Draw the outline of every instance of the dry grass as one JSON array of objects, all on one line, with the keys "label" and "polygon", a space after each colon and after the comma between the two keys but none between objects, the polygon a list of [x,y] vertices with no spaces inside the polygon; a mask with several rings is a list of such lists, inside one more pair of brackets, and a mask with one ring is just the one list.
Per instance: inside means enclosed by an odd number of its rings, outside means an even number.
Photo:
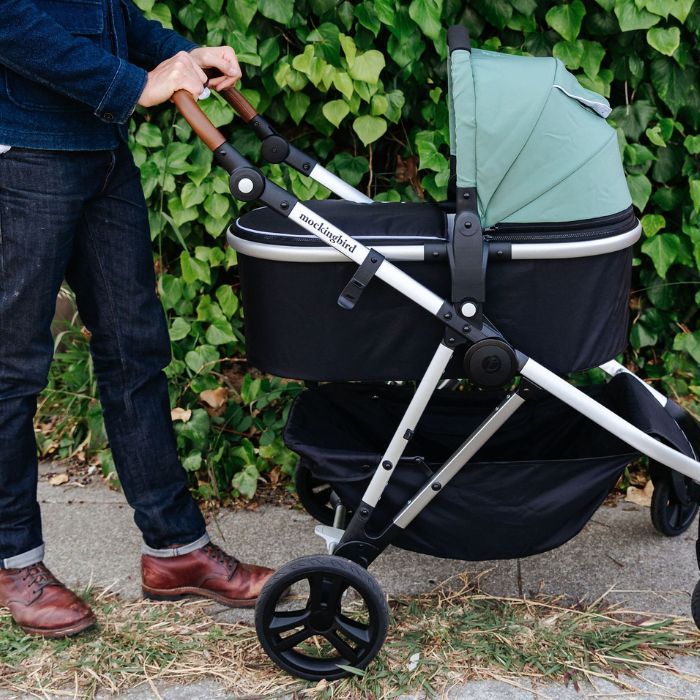
[{"label": "dry grass", "polygon": [[700,655],[700,633],[687,618],[665,617],[612,608],[601,599],[590,605],[566,605],[562,599],[540,596],[535,599],[500,598],[480,593],[464,575],[426,595],[392,601],[393,620],[385,648],[366,673],[332,684],[305,684],[278,671],[261,651],[253,629],[243,624],[226,624],[207,615],[208,603],[199,600],[183,604],[124,602],[107,593],[92,597],[100,628],[71,640],[49,641],[26,636],[4,614],[0,614],[0,688],[45,698],[48,694],[91,699],[99,690],[115,692],[146,683],[158,698],[157,683],[189,683],[207,678],[220,682],[236,697],[267,698],[291,694],[299,698],[387,698],[405,691],[439,697],[448,687],[470,680],[498,678],[517,686],[529,680],[560,680],[575,684],[582,679],[606,678],[626,688],[625,675],[647,667],[665,668],[671,654]]}]

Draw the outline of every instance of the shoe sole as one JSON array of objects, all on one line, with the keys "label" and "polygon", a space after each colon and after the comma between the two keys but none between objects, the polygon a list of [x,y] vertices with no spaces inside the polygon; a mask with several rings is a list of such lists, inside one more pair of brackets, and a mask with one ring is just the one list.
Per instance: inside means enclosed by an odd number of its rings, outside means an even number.
[{"label": "shoe sole", "polygon": [[201,597],[210,599],[232,608],[250,608],[254,607],[257,601],[257,597],[250,599],[235,599],[229,598],[206,589],[191,587],[186,587],[170,589],[154,589],[143,585],[142,588],[144,598],[156,601],[176,601],[192,597]]},{"label": "shoe sole", "polygon": [[75,636],[94,626],[97,621],[94,616],[85,619],[79,622],[62,628],[50,629],[36,628],[19,624],[17,625],[26,633],[47,638],[55,639]]}]

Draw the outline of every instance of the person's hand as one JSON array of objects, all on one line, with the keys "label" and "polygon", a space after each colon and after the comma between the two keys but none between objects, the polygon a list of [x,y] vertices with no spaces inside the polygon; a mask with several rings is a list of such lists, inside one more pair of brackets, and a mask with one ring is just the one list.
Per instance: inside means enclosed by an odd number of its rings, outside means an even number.
[{"label": "person's hand", "polygon": [[161,63],[148,73],[147,83],[137,103],[144,107],[150,107],[165,102],[172,97],[173,93],[182,89],[186,90],[197,100],[204,90],[207,81],[207,77],[192,56],[186,52],[179,52],[174,56]]},{"label": "person's hand", "polygon": [[208,86],[220,91],[232,86],[243,76],[234,49],[228,46],[221,46],[217,47],[199,47],[190,51],[190,55],[200,68],[217,68],[223,75],[209,81]]}]

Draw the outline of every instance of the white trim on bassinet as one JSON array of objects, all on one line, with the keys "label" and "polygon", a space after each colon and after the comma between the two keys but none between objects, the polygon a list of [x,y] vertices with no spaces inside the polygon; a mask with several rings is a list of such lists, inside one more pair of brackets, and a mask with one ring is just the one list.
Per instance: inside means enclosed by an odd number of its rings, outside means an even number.
[{"label": "white trim on bassinet", "polygon": [[[568,259],[601,255],[622,250],[634,245],[641,236],[641,226],[638,222],[632,230],[615,236],[590,241],[528,244],[514,243],[511,247],[511,260]],[[228,229],[227,239],[229,244],[239,253],[255,258],[274,261],[296,263],[317,263],[348,262],[347,257],[338,251],[327,246],[317,246],[313,247],[278,245],[252,241],[236,236],[232,227]],[[418,262],[426,260],[426,250],[424,245],[394,245],[386,246],[378,245],[372,247],[390,261],[401,262]],[[365,237],[354,237],[359,240]]]}]

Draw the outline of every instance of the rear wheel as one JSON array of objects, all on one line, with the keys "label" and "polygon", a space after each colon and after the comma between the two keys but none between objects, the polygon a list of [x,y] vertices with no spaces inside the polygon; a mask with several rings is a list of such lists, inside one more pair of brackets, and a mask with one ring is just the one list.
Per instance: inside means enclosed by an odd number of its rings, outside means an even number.
[{"label": "rear wheel", "polygon": [[694,520],[698,510],[698,504],[689,498],[680,500],[669,478],[665,476],[655,482],[651,502],[651,517],[654,528],[663,535],[670,537],[676,537],[687,531]]},{"label": "rear wheel", "polygon": [[700,582],[699,580],[694,589],[691,600],[691,614],[696,626],[700,630]]},{"label": "rear wheel", "polygon": [[[335,679],[350,675],[348,668],[363,669],[372,661],[382,647],[388,629],[389,611],[385,596],[375,579],[356,563],[338,556],[314,555],[296,559],[279,568],[265,585],[256,604],[255,621],[258,638],[269,657],[282,669],[296,676],[310,680]],[[292,587],[291,598],[284,595]]]}]

